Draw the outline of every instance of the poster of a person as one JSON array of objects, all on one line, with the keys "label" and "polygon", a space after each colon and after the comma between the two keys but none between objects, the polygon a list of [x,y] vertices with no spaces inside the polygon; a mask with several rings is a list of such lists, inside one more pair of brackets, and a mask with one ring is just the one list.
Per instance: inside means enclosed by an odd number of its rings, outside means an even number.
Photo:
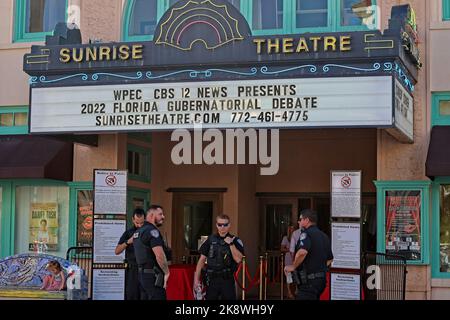
[{"label": "poster of a person", "polygon": [[58,251],[58,231],[59,227],[58,216],[58,203],[32,203],[30,209],[29,243],[29,250],[32,251],[42,252],[49,251]]}]

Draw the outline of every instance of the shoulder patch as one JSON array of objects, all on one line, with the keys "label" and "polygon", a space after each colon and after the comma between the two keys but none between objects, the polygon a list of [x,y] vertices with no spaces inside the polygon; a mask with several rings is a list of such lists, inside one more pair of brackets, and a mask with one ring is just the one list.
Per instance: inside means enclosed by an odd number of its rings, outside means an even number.
[{"label": "shoulder patch", "polygon": [[133,238],[136,239],[139,237],[139,232],[135,232],[133,235]]},{"label": "shoulder patch", "polygon": [[241,239],[238,238],[237,241],[239,245],[243,247],[243,243]]},{"label": "shoulder patch", "polygon": [[150,234],[155,238],[158,238],[159,236],[159,231],[155,229],[151,230]]},{"label": "shoulder patch", "polygon": [[300,234],[300,240],[303,240],[307,238],[307,234],[303,232],[303,233]]}]

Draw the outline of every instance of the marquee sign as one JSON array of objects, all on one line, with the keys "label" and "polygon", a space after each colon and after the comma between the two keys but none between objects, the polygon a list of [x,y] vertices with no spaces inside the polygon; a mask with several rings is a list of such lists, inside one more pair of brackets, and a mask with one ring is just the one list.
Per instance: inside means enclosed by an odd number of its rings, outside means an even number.
[{"label": "marquee sign", "polygon": [[271,127],[290,128],[334,127],[386,127],[392,125],[393,106],[392,91],[394,79],[390,76],[372,76],[368,77],[334,77],[318,79],[291,79],[177,83],[158,84],[154,83],[141,84],[42,88],[32,88],[31,95],[30,132],[34,133],[123,131],[188,128],[193,128],[194,123],[202,123],[205,128]]},{"label": "marquee sign", "polygon": [[153,41],[96,43],[82,44],[80,31],[67,28],[66,33],[49,36],[44,46],[32,46],[31,53],[24,55],[24,71],[30,75],[31,96],[30,133],[82,133],[115,132],[193,128],[194,123],[202,123],[205,128],[336,128],[365,127],[386,128],[390,134],[403,142],[413,142],[413,90],[418,78],[420,59],[414,12],[409,5],[393,6],[387,30],[286,34],[259,36],[253,35],[246,18],[229,2],[224,0],[180,0],[164,13],[156,27]]}]

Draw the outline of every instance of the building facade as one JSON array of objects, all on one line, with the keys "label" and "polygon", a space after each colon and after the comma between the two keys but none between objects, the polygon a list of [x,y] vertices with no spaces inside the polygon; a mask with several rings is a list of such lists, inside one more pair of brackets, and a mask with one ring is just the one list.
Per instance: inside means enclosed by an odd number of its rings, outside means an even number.
[{"label": "building facade", "polygon": [[[408,258],[407,299],[437,299],[450,297],[447,195],[450,172],[438,168],[440,158],[432,153],[432,145],[442,140],[430,139],[433,127],[446,127],[450,97],[446,56],[450,22],[450,4],[448,0],[414,1],[348,1],[341,0],[307,1],[276,0],[233,1],[211,0],[199,11],[198,2],[160,0],[150,1],[128,0],[102,1],[92,0],[43,1],[9,0],[0,3],[0,62],[3,76],[0,81],[0,257],[34,250],[33,243],[41,227],[40,211],[57,212],[47,223],[52,253],[63,256],[69,247],[91,244],[93,169],[128,169],[128,208],[145,207],[150,203],[159,203],[165,208],[166,222],[163,231],[174,251],[175,263],[195,253],[199,237],[214,231],[214,215],[224,212],[231,216],[233,231],[244,241],[251,271],[255,269],[258,256],[265,252],[276,252],[288,225],[295,224],[299,210],[309,207],[316,209],[320,217],[319,226],[329,234],[331,229],[331,201],[330,170],[356,170],[361,172],[361,251],[402,252]],[[206,128],[279,128],[279,165],[276,175],[261,175],[260,166],[253,164],[174,164],[172,153],[177,144],[171,138],[173,129],[192,128],[179,121],[148,120],[150,124],[140,126],[117,117],[101,117],[102,100],[108,89],[121,88],[129,96],[116,99],[118,109],[136,101],[136,109],[153,107],[140,104],[138,89],[156,91],[149,101],[182,100],[177,92],[177,84],[198,94],[198,88],[220,88],[218,96],[205,91],[203,98],[236,98],[241,84],[248,100],[270,96],[280,111],[278,124],[274,112],[257,113],[235,112],[243,121],[213,120],[217,113],[199,112]],[[289,93],[255,93],[253,87],[298,90],[307,87],[311,99],[289,100]],[[82,114],[96,113],[95,121],[90,124],[70,113],[73,103],[78,103]],[[75,23],[81,32],[81,43],[75,30],[52,31],[56,22]],[[61,99],[58,105],[47,105],[43,93],[46,89],[58,92],[52,99]],[[410,221],[402,221],[395,200],[407,207]],[[288,103],[303,104],[289,115]],[[175,118],[184,113],[173,104]],[[400,228],[410,228],[409,235],[401,234]],[[93,88],[91,95],[86,94],[87,87]],[[129,115],[126,110],[116,113]]]}]

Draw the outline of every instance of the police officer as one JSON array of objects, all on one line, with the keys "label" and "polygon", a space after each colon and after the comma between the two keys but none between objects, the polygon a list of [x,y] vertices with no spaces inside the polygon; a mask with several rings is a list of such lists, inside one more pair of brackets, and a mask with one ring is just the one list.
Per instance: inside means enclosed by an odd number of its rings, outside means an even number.
[{"label": "police officer", "polygon": [[160,232],[157,227],[161,226],[165,218],[162,207],[158,205],[151,205],[147,212],[146,220],[143,226],[136,231],[134,235],[134,245],[137,263],[138,264],[139,282],[142,290],[141,295],[141,300],[166,300],[166,288],[169,275],[169,270],[166,255],[167,250],[165,247],[164,241]]},{"label": "police officer", "polygon": [[330,240],[327,235],[317,228],[317,213],[310,209],[305,209],[300,212],[300,225],[303,229],[296,246],[296,252],[293,264],[285,267],[285,273],[293,272],[294,278],[297,278],[298,287],[297,294],[297,300],[319,300],[322,293],[326,287],[326,275],[328,268],[331,264],[333,257]]},{"label": "police officer", "polygon": [[197,264],[194,280],[194,288],[200,287],[200,276],[202,271],[207,261],[206,273],[207,281],[206,300],[217,300],[220,298],[224,300],[236,300],[236,293],[234,275],[238,265],[241,261],[244,253],[243,243],[239,238],[228,233],[231,225],[229,216],[225,215],[219,215],[216,219],[216,225],[218,233],[210,236],[202,245],[199,250],[201,255]]},{"label": "police officer", "polygon": [[126,289],[125,300],[140,300],[140,290],[138,278],[138,268],[135,255],[133,243],[133,236],[137,229],[143,226],[145,219],[145,213],[143,209],[138,208],[134,210],[132,217],[133,227],[125,231],[121,237],[115,250],[115,254],[118,255],[122,253],[125,249],[125,256],[127,264],[126,277]]}]

